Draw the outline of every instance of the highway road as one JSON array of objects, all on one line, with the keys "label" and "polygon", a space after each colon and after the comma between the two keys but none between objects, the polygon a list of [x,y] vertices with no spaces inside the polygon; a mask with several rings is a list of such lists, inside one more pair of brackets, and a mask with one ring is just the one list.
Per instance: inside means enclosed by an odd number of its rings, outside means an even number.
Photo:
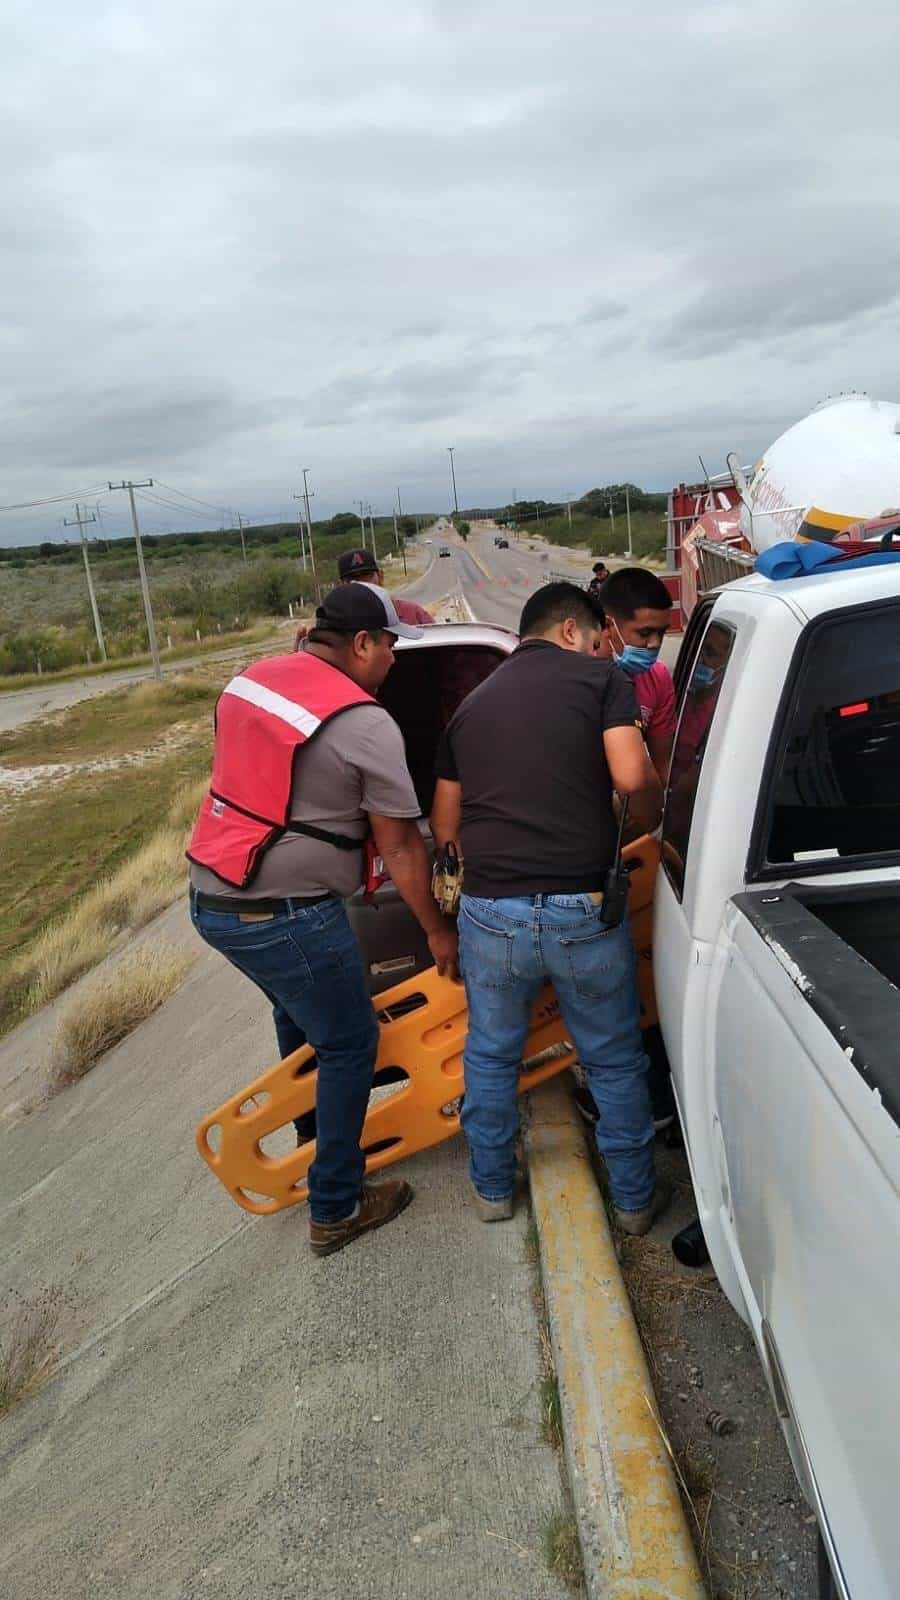
[{"label": "highway road", "polygon": [[[458,594],[476,620],[516,630],[524,603],[535,590],[554,577],[565,577],[584,585],[590,574],[590,558],[585,552],[573,552],[532,539],[512,540],[508,549],[498,549],[494,544],[494,530],[473,530],[465,543],[445,524],[439,523],[429,530],[436,556],[424,575],[403,592],[427,607]],[[442,558],[438,553],[442,546],[450,550],[450,556]]]}]

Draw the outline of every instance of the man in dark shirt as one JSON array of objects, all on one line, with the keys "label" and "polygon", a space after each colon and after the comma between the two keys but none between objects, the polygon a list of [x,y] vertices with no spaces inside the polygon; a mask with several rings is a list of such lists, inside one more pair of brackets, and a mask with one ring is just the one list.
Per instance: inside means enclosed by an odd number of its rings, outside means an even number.
[{"label": "man in dark shirt", "polygon": [[604,561],[600,560],[594,563],[592,570],[593,575],[587,586],[587,592],[593,599],[599,599],[603,587],[609,577],[609,571]]},{"label": "man in dark shirt", "polygon": [[634,956],[627,920],[610,929],[601,919],[605,874],[614,861],[617,833],[613,788],[648,830],[657,822],[662,788],[645,751],[633,686],[613,664],[596,659],[603,619],[594,601],[573,583],[553,583],[536,592],[523,609],[519,649],[464,701],[445,733],[438,757],[432,828],[437,846],[458,843],[464,859],[464,884],[459,923],[461,961],[469,1008],[463,1115],[478,1213],[487,1222],[512,1216],[517,1130],[517,1081],[535,997],[549,978],[600,1111],[596,1142],[607,1163],[618,1220],[629,1233],[645,1233],[669,1196],[655,1181],[652,1119],[640,1025]]}]

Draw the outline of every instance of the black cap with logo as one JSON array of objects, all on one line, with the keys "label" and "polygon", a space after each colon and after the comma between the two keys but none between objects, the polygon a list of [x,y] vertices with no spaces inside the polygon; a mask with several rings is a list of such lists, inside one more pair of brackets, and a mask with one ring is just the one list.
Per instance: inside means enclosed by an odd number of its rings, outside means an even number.
[{"label": "black cap with logo", "polygon": [[341,554],[338,559],[338,576],[343,581],[357,578],[364,579],[378,570],[376,560],[372,552],[365,549],[355,549]]}]

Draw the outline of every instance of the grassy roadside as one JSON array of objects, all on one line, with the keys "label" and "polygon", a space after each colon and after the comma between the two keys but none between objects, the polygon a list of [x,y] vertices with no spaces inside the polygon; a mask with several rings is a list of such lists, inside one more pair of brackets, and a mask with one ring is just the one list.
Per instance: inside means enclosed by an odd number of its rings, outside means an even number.
[{"label": "grassy roadside", "polygon": [[220,688],[219,675],[214,676],[207,674],[171,675],[160,685],[153,680],[84,701],[44,719],[35,719],[16,729],[0,734],[0,764],[11,769],[48,763],[102,759],[144,748],[181,718],[196,720],[202,712],[210,715]]},{"label": "grassy roadside", "polygon": [[[183,848],[209,769],[212,741],[211,707],[227,671],[208,666],[190,677],[137,685],[99,700],[85,702],[43,723],[31,724],[1,739],[0,764],[8,768],[24,765],[32,785],[0,811],[0,856],[4,863],[4,890],[0,904],[0,1035],[47,1002],[105,956],[123,934],[142,926],[182,893],[186,875]],[[69,775],[50,764],[61,760],[77,763]],[[93,762],[115,763],[98,769]]]},{"label": "grassy roadside", "polygon": [[123,931],[142,925],[176,898],[187,878],[183,857],[186,823],[176,826],[169,820],[178,794],[200,786],[209,768],[209,744],[198,737],[193,745],[159,761],[117,773],[114,782],[98,785],[95,779],[78,778],[55,784],[53,794],[19,805],[13,818],[0,818],[0,848],[12,888],[0,906],[0,966],[5,976],[0,991],[0,1035],[8,1031],[105,956]]},{"label": "grassy roadside", "polygon": [[[539,537],[561,547],[586,549],[596,556],[625,556],[627,531],[624,517],[617,517],[612,525],[608,518],[573,513],[571,525],[564,514],[520,524],[518,533],[522,540]],[[665,553],[665,523],[657,513],[635,510],[632,514],[632,549],[634,562],[663,561]]]},{"label": "grassy roadside", "polygon": [[[151,656],[147,653],[109,660],[105,663],[83,664],[53,672],[0,675],[0,693],[36,687],[46,687],[58,683],[98,677],[151,665]],[[252,646],[272,637],[275,626],[274,619],[244,630],[225,632],[199,642],[186,642],[170,651],[163,651],[161,657],[163,666],[194,659],[246,644]]]}]

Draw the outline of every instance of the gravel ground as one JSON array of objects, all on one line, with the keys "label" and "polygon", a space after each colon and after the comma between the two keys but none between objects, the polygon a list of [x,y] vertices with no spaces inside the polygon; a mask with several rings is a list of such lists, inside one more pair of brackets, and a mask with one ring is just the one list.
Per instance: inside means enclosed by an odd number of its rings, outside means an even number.
[{"label": "gravel ground", "polygon": [[[671,1253],[670,1240],[694,1215],[693,1193],[684,1151],[665,1147],[665,1136],[658,1141],[658,1168],[677,1183],[676,1200],[647,1240],[624,1240],[620,1257],[649,1360],[660,1412],[690,1498],[688,1513],[713,1600],[816,1600],[816,1529],[812,1513],[800,1493],[750,1332],[733,1311],[710,1268],[683,1268]],[[708,1423],[711,1412],[733,1424],[734,1432],[717,1437]]]}]

